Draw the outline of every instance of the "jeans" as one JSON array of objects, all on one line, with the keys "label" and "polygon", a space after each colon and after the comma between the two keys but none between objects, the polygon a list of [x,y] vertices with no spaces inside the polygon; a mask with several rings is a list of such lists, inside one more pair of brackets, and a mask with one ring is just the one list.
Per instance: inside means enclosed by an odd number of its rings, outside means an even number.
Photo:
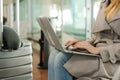
[{"label": "jeans", "polygon": [[63,66],[67,61],[71,58],[72,54],[68,54],[56,51],[57,50],[52,50],[54,51],[50,53],[48,65],[48,80],[72,80],[72,76],[67,72]]}]

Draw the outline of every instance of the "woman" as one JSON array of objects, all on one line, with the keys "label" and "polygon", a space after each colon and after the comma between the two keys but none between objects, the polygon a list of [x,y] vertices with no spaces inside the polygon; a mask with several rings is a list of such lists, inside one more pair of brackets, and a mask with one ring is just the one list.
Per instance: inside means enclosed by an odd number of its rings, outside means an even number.
[{"label": "woman", "polygon": [[48,76],[49,80],[73,80],[73,76],[74,77],[80,80],[112,80],[112,78],[114,75],[116,71],[116,70],[120,64],[120,25],[120,0],[102,0],[100,7],[99,13],[96,20],[93,30],[95,37],[88,41],[80,41],[76,40],[72,41],[68,41],[66,44],[68,47],[72,45],[73,46],[73,50],[78,49],[84,49],[88,51],[90,55],[91,54],[94,54],[99,56],[100,57],[89,56],[75,55],[58,52],[54,52],[50,54],[49,61]]}]

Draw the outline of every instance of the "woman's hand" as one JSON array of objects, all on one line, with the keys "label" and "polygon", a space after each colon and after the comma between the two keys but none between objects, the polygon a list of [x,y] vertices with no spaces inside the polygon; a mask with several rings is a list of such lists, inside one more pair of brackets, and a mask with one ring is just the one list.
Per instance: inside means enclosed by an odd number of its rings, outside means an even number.
[{"label": "woman's hand", "polygon": [[100,53],[100,49],[93,46],[91,47],[90,47],[87,49],[90,53],[95,54],[99,54]]},{"label": "woman's hand", "polygon": [[100,51],[99,48],[97,48],[93,46],[88,42],[87,41],[83,41],[81,42],[77,42],[77,43],[73,45],[73,50],[80,49],[84,49],[93,54],[99,54]]},{"label": "woman's hand", "polygon": [[65,45],[67,47],[68,47],[77,43],[77,42],[81,42],[78,40],[72,40],[68,41]]}]

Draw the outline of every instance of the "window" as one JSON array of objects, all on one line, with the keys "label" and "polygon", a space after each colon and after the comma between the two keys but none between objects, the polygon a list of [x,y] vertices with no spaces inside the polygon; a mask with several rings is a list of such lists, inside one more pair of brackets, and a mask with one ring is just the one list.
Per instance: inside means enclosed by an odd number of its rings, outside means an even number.
[{"label": "window", "polygon": [[68,33],[66,34],[71,34],[73,37],[81,40],[85,40],[85,36],[86,34],[85,30],[86,24],[86,0],[62,0],[62,13],[63,17],[62,15],[63,19],[63,27],[62,28],[63,32]]}]

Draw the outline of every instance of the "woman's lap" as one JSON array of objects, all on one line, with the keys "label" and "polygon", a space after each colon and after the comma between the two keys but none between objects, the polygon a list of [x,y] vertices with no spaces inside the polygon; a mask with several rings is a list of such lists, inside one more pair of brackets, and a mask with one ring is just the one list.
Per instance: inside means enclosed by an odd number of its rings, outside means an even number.
[{"label": "woman's lap", "polygon": [[51,49],[53,50],[50,54],[48,64],[48,80],[54,80],[54,74],[55,76],[54,69],[54,62],[55,58],[58,53],[58,51],[56,50]]},{"label": "woman's lap", "polygon": [[49,62],[48,66],[49,64],[48,69],[48,77],[49,79],[47,80],[72,80],[72,76],[67,72],[63,66],[67,61],[71,58],[72,54],[63,53],[61,52],[55,51],[51,53],[49,57]]},{"label": "woman's lap", "polygon": [[71,57],[73,55],[64,53],[60,53],[56,56],[54,65],[55,75],[55,80],[62,80],[60,79],[65,80],[72,80],[72,77],[63,66]]}]

